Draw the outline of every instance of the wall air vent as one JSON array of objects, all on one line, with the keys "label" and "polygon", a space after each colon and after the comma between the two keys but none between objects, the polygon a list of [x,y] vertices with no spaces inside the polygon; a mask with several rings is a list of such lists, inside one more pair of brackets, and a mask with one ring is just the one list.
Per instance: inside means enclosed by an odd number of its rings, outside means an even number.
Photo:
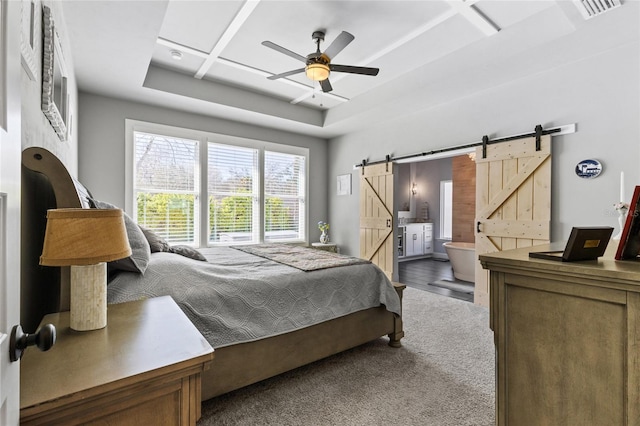
[{"label": "wall air vent", "polygon": [[612,9],[619,7],[621,4],[620,0],[574,0],[574,3],[581,13],[585,19],[590,19],[601,14],[606,12]]}]

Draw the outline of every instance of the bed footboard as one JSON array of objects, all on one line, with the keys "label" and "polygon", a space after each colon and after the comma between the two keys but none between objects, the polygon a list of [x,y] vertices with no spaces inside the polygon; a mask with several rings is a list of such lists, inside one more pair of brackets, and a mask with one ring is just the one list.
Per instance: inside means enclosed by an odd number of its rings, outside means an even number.
[{"label": "bed footboard", "polygon": [[[386,335],[390,338],[389,345],[393,347],[401,347],[400,340],[404,335],[401,316],[388,311],[383,307],[372,308],[292,332],[264,339],[215,349],[215,357],[210,369],[203,373],[202,386],[202,400],[206,400],[274,376],[371,341]],[[402,302],[403,284],[393,283]]]}]

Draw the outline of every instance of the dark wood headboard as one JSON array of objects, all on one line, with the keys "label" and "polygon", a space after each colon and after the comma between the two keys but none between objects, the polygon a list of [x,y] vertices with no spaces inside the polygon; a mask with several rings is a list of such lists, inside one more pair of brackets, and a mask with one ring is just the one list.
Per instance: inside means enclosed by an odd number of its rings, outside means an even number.
[{"label": "dark wood headboard", "polygon": [[21,238],[21,323],[26,332],[34,332],[44,315],[69,309],[69,267],[48,267],[39,265],[39,259],[42,249],[46,224],[47,209],[64,208],[91,208],[91,194],[83,185],[71,176],[62,162],[48,150],[38,147],[31,147],[24,150],[22,154]]}]

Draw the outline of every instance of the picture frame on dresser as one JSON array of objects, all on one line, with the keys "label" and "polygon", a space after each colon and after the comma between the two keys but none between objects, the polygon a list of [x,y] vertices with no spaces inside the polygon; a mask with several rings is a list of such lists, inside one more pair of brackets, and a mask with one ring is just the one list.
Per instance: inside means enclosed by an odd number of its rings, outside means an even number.
[{"label": "picture frame on dresser", "polygon": [[626,260],[637,259],[640,252],[640,186],[635,186],[634,191],[625,222],[618,247],[615,256],[615,260]]},{"label": "picture frame on dresser", "polygon": [[67,86],[68,76],[60,42],[54,22],[51,10],[48,6],[43,6],[42,24],[43,30],[43,50],[42,77],[42,110],[52,126],[61,141],[66,141],[68,137],[68,120],[69,116],[68,111],[69,96]]}]

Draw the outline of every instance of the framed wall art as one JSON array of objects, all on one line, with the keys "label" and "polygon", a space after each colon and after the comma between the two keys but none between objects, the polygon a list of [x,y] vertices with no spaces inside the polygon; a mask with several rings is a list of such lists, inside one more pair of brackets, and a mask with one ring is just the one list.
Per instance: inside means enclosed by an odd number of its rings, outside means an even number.
[{"label": "framed wall art", "polygon": [[337,195],[350,195],[351,193],[351,174],[343,174],[345,175],[341,175],[337,176]]},{"label": "framed wall art", "polygon": [[44,5],[42,22],[43,28],[43,56],[42,89],[42,110],[57,134],[62,141],[66,141],[68,136],[67,130],[69,113],[68,103],[69,99],[67,85],[67,74],[59,38],[54,23],[50,8]]},{"label": "framed wall art", "polygon": [[36,57],[36,53],[40,43],[41,19],[42,14],[41,9],[40,0],[22,0],[21,29],[21,61],[24,69],[29,78],[33,81],[37,81],[38,75],[38,69]]}]

